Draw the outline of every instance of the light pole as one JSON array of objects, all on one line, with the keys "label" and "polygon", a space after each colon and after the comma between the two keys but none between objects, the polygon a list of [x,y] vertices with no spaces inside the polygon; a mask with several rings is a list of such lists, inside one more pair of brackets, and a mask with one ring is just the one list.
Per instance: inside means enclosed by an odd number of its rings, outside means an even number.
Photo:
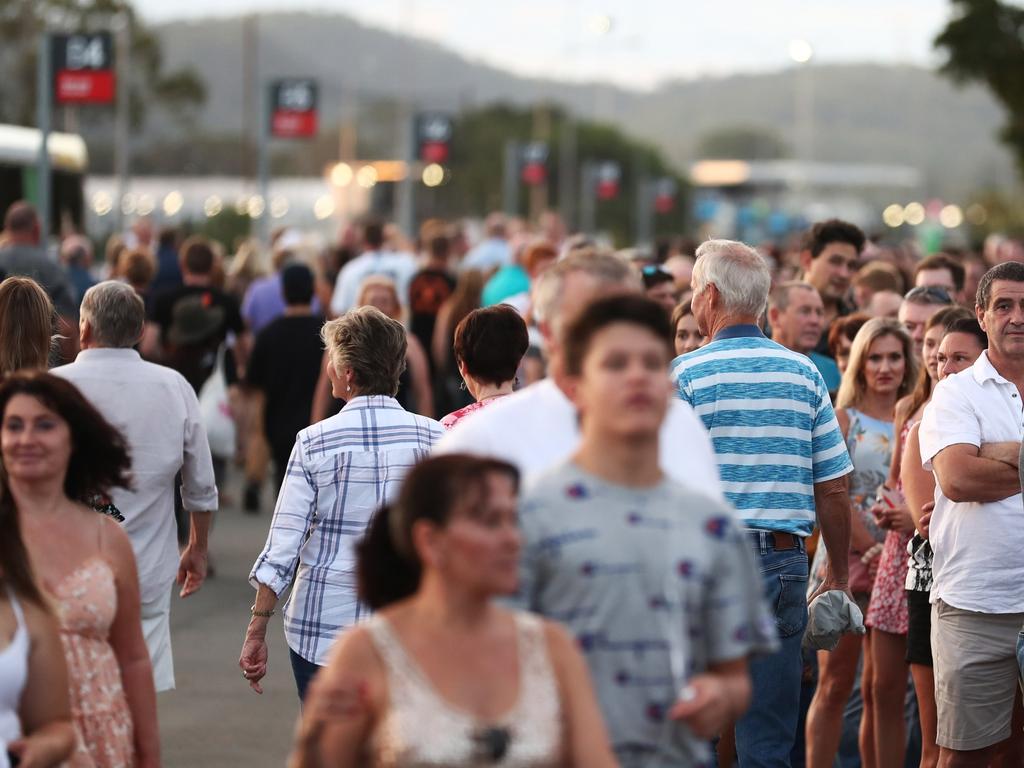
[{"label": "light pole", "polygon": [[794,129],[797,146],[796,157],[799,163],[798,182],[798,199],[801,207],[806,204],[810,183],[810,166],[814,159],[814,96],[812,70],[812,62],[815,50],[807,40],[795,39],[789,43],[789,56],[798,66],[799,71],[795,72],[794,99]]}]

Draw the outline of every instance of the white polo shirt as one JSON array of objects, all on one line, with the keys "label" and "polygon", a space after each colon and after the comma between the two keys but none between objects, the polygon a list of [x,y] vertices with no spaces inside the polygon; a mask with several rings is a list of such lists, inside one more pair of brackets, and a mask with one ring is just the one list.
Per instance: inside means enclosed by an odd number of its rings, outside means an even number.
[{"label": "white polo shirt", "polygon": [[[937,483],[929,537],[934,551],[932,602],[939,600],[957,608],[985,613],[1024,613],[1024,504],[1020,493],[996,502],[954,502],[945,497]],[[1024,414],[1021,395],[1014,384],[999,374],[990,362],[986,350],[971,367],[938,383],[924,414],[919,437],[924,469],[932,471],[932,459],[943,449],[956,444],[967,444],[979,447],[986,443],[1020,441],[1024,435]]]},{"label": "white polo shirt", "polygon": [[[451,453],[464,452],[495,457],[516,465],[527,483],[566,460],[577,450],[580,440],[576,408],[552,379],[544,379],[464,418],[435,445],[433,453]],[[672,397],[660,434],[660,466],[669,477],[691,488],[700,490],[718,500],[724,500],[716,459],[707,430],[688,404]]]}]

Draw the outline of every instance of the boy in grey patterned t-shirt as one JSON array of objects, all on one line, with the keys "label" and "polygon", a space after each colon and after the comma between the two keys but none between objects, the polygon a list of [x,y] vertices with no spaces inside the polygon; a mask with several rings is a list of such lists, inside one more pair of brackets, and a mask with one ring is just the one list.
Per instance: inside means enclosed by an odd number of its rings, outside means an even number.
[{"label": "boy in grey patterned t-shirt", "polygon": [[707,670],[710,664],[743,658],[754,652],[772,651],[776,628],[761,599],[760,577],[749,542],[726,506],[667,479],[652,488],[637,489],[611,484],[585,472],[570,462],[545,476],[525,495],[520,512],[524,543],[520,592],[525,607],[566,624],[576,637],[586,657],[616,754],[624,766],[697,765],[709,762],[707,742],[694,737],[686,726],[666,717],[689,678]]}]

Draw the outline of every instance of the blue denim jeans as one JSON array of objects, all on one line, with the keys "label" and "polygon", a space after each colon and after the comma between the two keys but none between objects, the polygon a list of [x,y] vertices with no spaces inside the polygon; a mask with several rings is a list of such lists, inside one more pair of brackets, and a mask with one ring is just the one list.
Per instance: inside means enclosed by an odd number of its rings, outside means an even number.
[{"label": "blue denim jeans", "polygon": [[736,744],[739,768],[788,768],[795,739],[799,715],[802,671],[801,644],[807,621],[806,595],[809,566],[802,540],[798,549],[776,551],[770,534],[753,531],[751,537],[760,561],[765,597],[774,611],[781,644],[780,650],[771,655],[758,658],[751,662],[752,706],[736,725]]},{"label": "blue denim jeans", "polygon": [[294,677],[296,682],[300,702],[304,702],[308,686],[319,670],[320,667],[302,657],[289,648],[289,655]]}]

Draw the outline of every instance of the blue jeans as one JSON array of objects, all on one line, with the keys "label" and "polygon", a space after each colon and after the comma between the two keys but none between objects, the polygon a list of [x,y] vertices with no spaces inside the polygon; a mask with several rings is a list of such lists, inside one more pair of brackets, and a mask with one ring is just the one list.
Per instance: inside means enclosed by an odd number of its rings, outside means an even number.
[{"label": "blue jeans", "polygon": [[781,644],[780,650],[773,654],[755,659],[750,664],[752,699],[750,710],[738,721],[735,733],[739,768],[789,768],[791,751],[794,744],[799,716],[802,669],[801,644],[807,621],[806,595],[809,566],[802,539],[798,548],[776,551],[770,534],[753,531],[751,537],[760,561],[765,597],[774,611]]},{"label": "blue jeans", "polygon": [[308,686],[319,670],[320,667],[302,657],[289,648],[289,655],[294,677],[296,682],[299,697],[301,702],[304,702]]}]

